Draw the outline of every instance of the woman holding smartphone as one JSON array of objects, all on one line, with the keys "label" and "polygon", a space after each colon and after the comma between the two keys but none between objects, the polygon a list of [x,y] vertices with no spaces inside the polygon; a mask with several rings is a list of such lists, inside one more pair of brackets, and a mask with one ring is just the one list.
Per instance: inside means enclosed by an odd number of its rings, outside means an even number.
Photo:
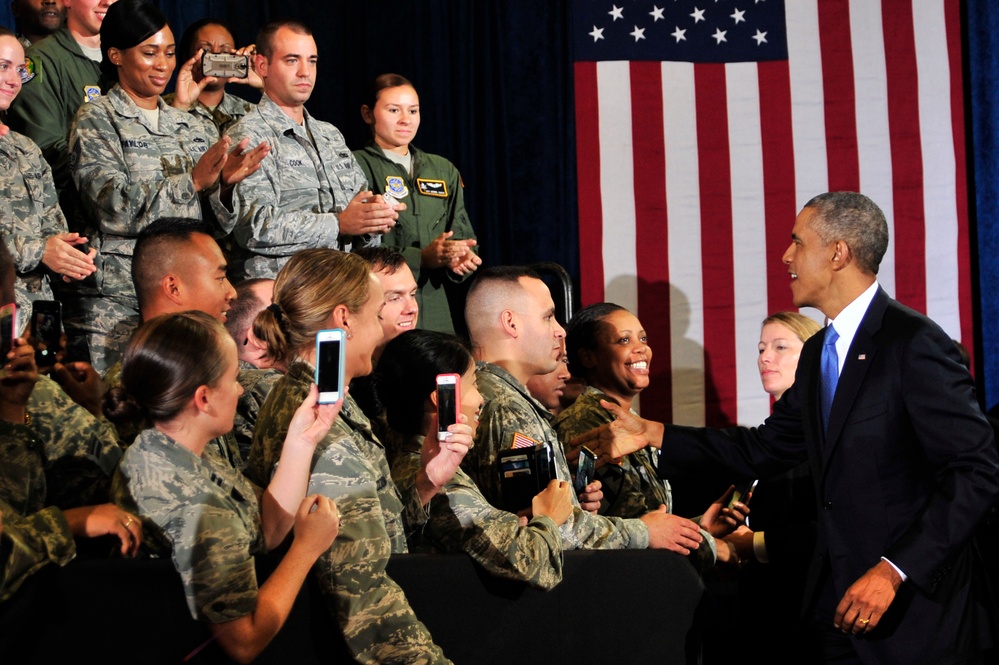
[{"label": "woman holding smartphone", "polygon": [[462,181],[459,172],[451,162],[441,156],[425,153],[411,144],[420,126],[419,98],[412,84],[404,77],[397,74],[383,74],[375,78],[360,114],[372,130],[372,140],[365,148],[354,153],[374,193],[392,197],[406,204],[395,225],[382,239],[383,245],[400,248],[419,286],[417,297],[420,313],[420,328],[454,333],[448,289],[467,278],[482,263],[475,251],[476,238],[464,206]]},{"label": "woman holding smartphone", "polygon": [[[122,363],[121,386],[110,391],[104,406],[110,418],[131,417],[138,411],[155,425],[143,431],[125,453],[115,480],[115,502],[141,517],[146,537],[143,548],[151,554],[171,557],[181,577],[192,617],[207,622],[226,653],[242,663],[254,659],[282,626],[309,569],[336,536],[340,522],[335,503],[323,496],[305,496],[313,451],[336,417],[336,406],[317,406],[316,386],[310,387],[299,401],[288,426],[279,469],[258,501],[258,489],[236,470],[213,455],[204,454],[209,441],[231,430],[241,387],[237,379],[238,365],[235,343],[218,321],[206,314],[194,311],[156,317],[140,326],[129,344]],[[291,546],[273,574],[258,589],[253,555],[275,548],[285,540],[293,525],[295,533]]]},{"label": "woman holding smartphone", "polygon": [[[411,549],[421,551],[452,553],[465,552],[490,573],[500,577],[524,581],[543,589],[553,588],[562,578],[562,540],[559,528],[571,515],[573,507],[569,482],[554,480],[534,498],[530,520],[492,507],[470,477],[460,469],[428,505],[429,518],[421,529],[409,528]],[[392,476],[400,488],[411,486],[417,477],[424,455],[433,455],[439,446],[438,410],[449,400],[439,398],[436,379],[440,375],[458,375],[457,392],[460,402],[449,402],[452,408],[457,407],[456,423],[446,428],[445,440],[471,446],[483,401],[476,387],[475,362],[468,348],[457,337],[433,331],[416,330],[401,335],[389,342],[380,358],[375,378],[379,398],[386,409],[389,427],[404,437],[405,442],[393,457]]]},{"label": "woman holding smartphone", "polygon": [[[454,474],[468,447],[461,441],[446,442],[422,465],[412,486],[401,493],[393,481],[382,443],[354,399],[347,393],[339,418],[315,451],[309,490],[335,499],[343,515],[341,537],[320,558],[316,571],[332,615],[339,623],[352,656],[360,662],[421,662],[434,664],[449,662],[410,607],[402,591],[384,570],[390,554],[408,552],[404,524],[416,524],[427,519],[424,507]],[[288,364],[288,372],[275,383],[259,415],[246,473],[260,483],[273,472],[292,413],[313,382],[317,360],[316,334],[339,328],[344,334],[343,387],[372,371],[372,353],[383,337],[379,314],[385,302],[381,284],[365,260],[356,255],[318,247],[296,253],[280,271],[274,285],[273,304],[256,316],[253,333],[267,344],[272,359]]]},{"label": "woman holding smartphone", "polygon": [[[80,108],[70,128],[69,149],[72,174],[86,215],[91,244],[99,250],[95,280],[85,282],[78,307],[67,308],[65,324],[72,332],[70,353],[88,359],[101,373],[115,363],[139,319],[137,299],[130,275],[131,258],[137,234],[154,220],[164,217],[204,218],[206,211],[218,221],[219,236],[231,230],[231,221],[222,200],[231,194],[230,187],[255,171],[268,149],[264,144],[242,154],[247,145],[232,146],[229,138],[218,139],[217,130],[199,118],[169,106],[160,98],[176,67],[176,41],[162,13],[148,0],[120,0],[109,7],[101,27],[102,71],[107,80],[117,82],[106,94]],[[186,108],[213,78],[194,83],[191,72],[195,59],[190,59],[179,72],[175,103]]]}]

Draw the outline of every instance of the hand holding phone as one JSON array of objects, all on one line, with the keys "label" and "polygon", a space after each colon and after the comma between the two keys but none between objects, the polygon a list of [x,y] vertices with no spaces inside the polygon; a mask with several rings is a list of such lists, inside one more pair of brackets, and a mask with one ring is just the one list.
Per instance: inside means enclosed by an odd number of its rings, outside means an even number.
[{"label": "hand holding phone", "polygon": [[202,74],[206,77],[230,78],[245,79],[249,73],[249,61],[248,56],[231,53],[214,53],[206,51],[202,56]]},{"label": "hand holding phone", "polygon": [[449,433],[448,427],[456,423],[460,401],[460,377],[457,373],[437,374],[436,381],[437,411],[438,431],[437,436],[439,441],[444,441]]},{"label": "hand holding phone", "polygon": [[344,395],[345,371],[345,356],[346,334],[341,328],[327,330],[321,330],[316,335],[316,349],[315,382],[319,389],[319,404],[334,403]]},{"label": "hand holding phone", "polygon": [[741,502],[746,505],[748,505],[751,493],[754,491],[758,483],[758,479],[742,482],[736,485],[731,498],[727,505],[728,508],[732,508],[736,502]]},{"label": "hand holding phone", "polygon": [[37,300],[32,303],[31,328],[31,334],[36,346],[36,364],[40,370],[46,370],[52,367],[57,361],[57,355],[60,350],[62,333],[62,307],[60,301],[48,300]]}]

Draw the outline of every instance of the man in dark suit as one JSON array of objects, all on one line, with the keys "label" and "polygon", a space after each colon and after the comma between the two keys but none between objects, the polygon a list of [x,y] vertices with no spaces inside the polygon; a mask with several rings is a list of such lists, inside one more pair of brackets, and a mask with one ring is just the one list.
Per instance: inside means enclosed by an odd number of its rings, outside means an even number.
[{"label": "man in dark suit", "polygon": [[[795,380],[762,427],[719,430],[665,426],[620,413],[618,421],[579,438],[613,459],[646,444],[661,447],[659,474],[666,477],[717,463],[744,477],[768,477],[809,459],[819,510],[819,533],[806,587],[806,613],[819,635],[822,661],[877,663],[977,663],[991,639],[978,592],[982,566],[968,540],[982,516],[999,494],[999,461],[992,432],[975,399],[973,382],[948,335],[929,319],[889,298],[877,283],[876,274],[889,240],[884,214],[868,197],[853,193],[827,193],[811,199],[796,218],[791,243],[783,258],[789,269],[794,305],[817,307],[830,320],[825,334],[814,335],[802,349]],[[796,627],[774,626],[776,640],[782,630]]]}]

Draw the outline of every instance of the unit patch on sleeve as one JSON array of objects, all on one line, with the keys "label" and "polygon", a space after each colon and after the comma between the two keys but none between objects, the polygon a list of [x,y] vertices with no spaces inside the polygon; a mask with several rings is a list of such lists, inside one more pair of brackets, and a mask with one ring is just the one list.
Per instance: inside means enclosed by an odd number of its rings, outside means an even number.
[{"label": "unit patch on sleeve", "polygon": [[417,184],[420,194],[434,197],[445,198],[448,196],[446,182],[442,180],[437,180],[421,179],[417,178]]}]

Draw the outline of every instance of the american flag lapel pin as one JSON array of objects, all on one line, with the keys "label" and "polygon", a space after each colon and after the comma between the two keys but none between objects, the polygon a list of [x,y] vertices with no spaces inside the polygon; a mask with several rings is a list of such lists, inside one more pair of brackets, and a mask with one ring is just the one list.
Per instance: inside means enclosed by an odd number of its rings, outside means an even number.
[{"label": "american flag lapel pin", "polygon": [[866,360],[866,354],[859,354],[857,358],[858,361],[862,361]]}]

